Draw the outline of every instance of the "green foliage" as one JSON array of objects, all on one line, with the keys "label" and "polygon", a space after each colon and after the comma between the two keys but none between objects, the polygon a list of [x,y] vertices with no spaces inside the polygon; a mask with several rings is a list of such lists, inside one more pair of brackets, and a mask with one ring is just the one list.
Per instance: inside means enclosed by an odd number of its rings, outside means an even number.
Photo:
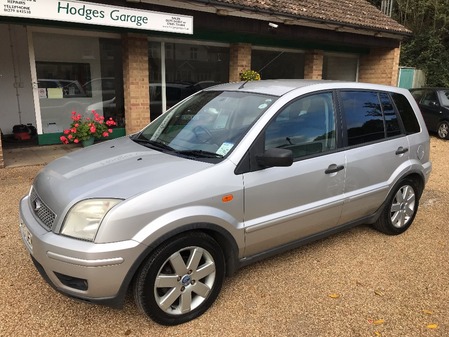
[{"label": "green foliage", "polygon": [[77,143],[87,140],[92,137],[99,139],[100,138],[104,138],[110,136],[108,135],[114,131],[110,127],[116,126],[116,122],[110,118],[107,120],[94,111],[92,111],[92,117],[86,117],[73,111],[71,116],[72,122],[69,129],[64,130],[63,134],[60,138],[61,142],[65,144],[72,143],[70,142]]},{"label": "green foliage", "polygon": [[[449,86],[449,5],[447,0],[395,0],[393,10],[393,18],[413,32],[413,36],[402,43],[400,65],[414,67],[425,71],[428,86]],[[381,0],[367,0],[380,9]]]},{"label": "green foliage", "polygon": [[426,85],[431,86],[438,86],[449,87],[449,61],[448,46],[438,32],[431,30],[425,30],[425,31],[415,35],[414,38],[402,44],[401,55],[401,65],[414,67],[421,69],[425,72],[427,81]]},{"label": "green foliage", "polygon": [[261,79],[261,77],[259,73],[253,70],[244,70],[243,72],[239,74],[240,76],[240,80],[243,81],[257,81]]}]

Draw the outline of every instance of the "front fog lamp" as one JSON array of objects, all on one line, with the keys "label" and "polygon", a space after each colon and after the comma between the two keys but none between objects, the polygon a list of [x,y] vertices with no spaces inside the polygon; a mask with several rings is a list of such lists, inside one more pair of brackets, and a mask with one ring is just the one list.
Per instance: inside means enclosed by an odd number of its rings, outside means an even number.
[{"label": "front fog lamp", "polygon": [[72,237],[84,240],[93,241],[100,225],[107,212],[114,206],[122,200],[116,199],[90,199],[79,202],[71,208],[67,215],[62,227],[61,234]]}]

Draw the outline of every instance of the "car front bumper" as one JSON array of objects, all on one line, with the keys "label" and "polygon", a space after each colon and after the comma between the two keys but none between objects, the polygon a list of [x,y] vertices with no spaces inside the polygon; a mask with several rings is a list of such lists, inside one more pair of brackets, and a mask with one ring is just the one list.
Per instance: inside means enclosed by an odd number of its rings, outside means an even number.
[{"label": "car front bumper", "polygon": [[69,296],[87,301],[108,304],[113,303],[126,289],[122,286],[128,284],[131,278],[130,271],[136,270],[136,263],[142,255],[147,247],[133,240],[101,244],[92,243],[56,234],[42,227],[35,218],[28,202],[28,195],[20,201],[20,230],[23,241],[32,258],[35,265],[46,281],[57,290]]}]

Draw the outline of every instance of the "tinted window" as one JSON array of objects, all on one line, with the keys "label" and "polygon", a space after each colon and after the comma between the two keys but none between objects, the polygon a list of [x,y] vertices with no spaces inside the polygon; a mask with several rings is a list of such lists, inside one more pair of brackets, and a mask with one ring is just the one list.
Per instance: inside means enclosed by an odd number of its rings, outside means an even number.
[{"label": "tinted window", "polygon": [[419,103],[424,93],[424,91],[422,90],[413,90],[411,91],[412,95],[418,103]]},{"label": "tinted window", "polygon": [[423,96],[422,101],[421,99],[421,104],[428,106],[432,106],[439,105],[437,95],[435,91],[431,90],[429,91],[427,91]]},{"label": "tinted window", "polygon": [[294,158],[298,158],[329,151],[335,148],[336,144],[336,134],[335,130],[333,101],[331,93],[322,93],[301,98],[287,105],[267,127],[265,135],[265,149],[274,148],[281,148],[290,149],[293,153]]},{"label": "tinted window", "polygon": [[397,116],[390,98],[387,93],[381,93],[380,96],[385,123],[385,127],[387,135],[387,137],[391,137],[396,136],[401,134],[401,131]]},{"label": "tinted window", "polygon": [[342,109],[346,122],[348,146],[361,144],[382,139],[385,137],[384,126],[380,102],[377,93],[373,92],[353,91],[343,91],[341,94]]},{"label": "tinted window", "polygon": [[393,93],[391,95],[394,102],[398,111],[405,128],[407,134],[410,134],[420,132],[420,127],[415,115],[414,111],[412,107],[406,97],[401,94]]},{"label": "tinted window", "polygon": [[449,90],[439,90],[438,93],[439,98],[442,106],[448,107],[449,105]]}]

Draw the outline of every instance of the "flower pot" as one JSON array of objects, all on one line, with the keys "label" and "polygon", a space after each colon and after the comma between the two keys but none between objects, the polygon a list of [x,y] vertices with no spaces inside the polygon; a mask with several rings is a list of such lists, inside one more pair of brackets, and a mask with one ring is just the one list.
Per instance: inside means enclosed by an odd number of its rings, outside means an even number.
[{"label": "flower pot", "polygon": [[95,138],[93,137],[88,138],[90,139],[84,140],[81,142],[83,147],[85,147],[93,145],[93,144],[95,140]]}]

